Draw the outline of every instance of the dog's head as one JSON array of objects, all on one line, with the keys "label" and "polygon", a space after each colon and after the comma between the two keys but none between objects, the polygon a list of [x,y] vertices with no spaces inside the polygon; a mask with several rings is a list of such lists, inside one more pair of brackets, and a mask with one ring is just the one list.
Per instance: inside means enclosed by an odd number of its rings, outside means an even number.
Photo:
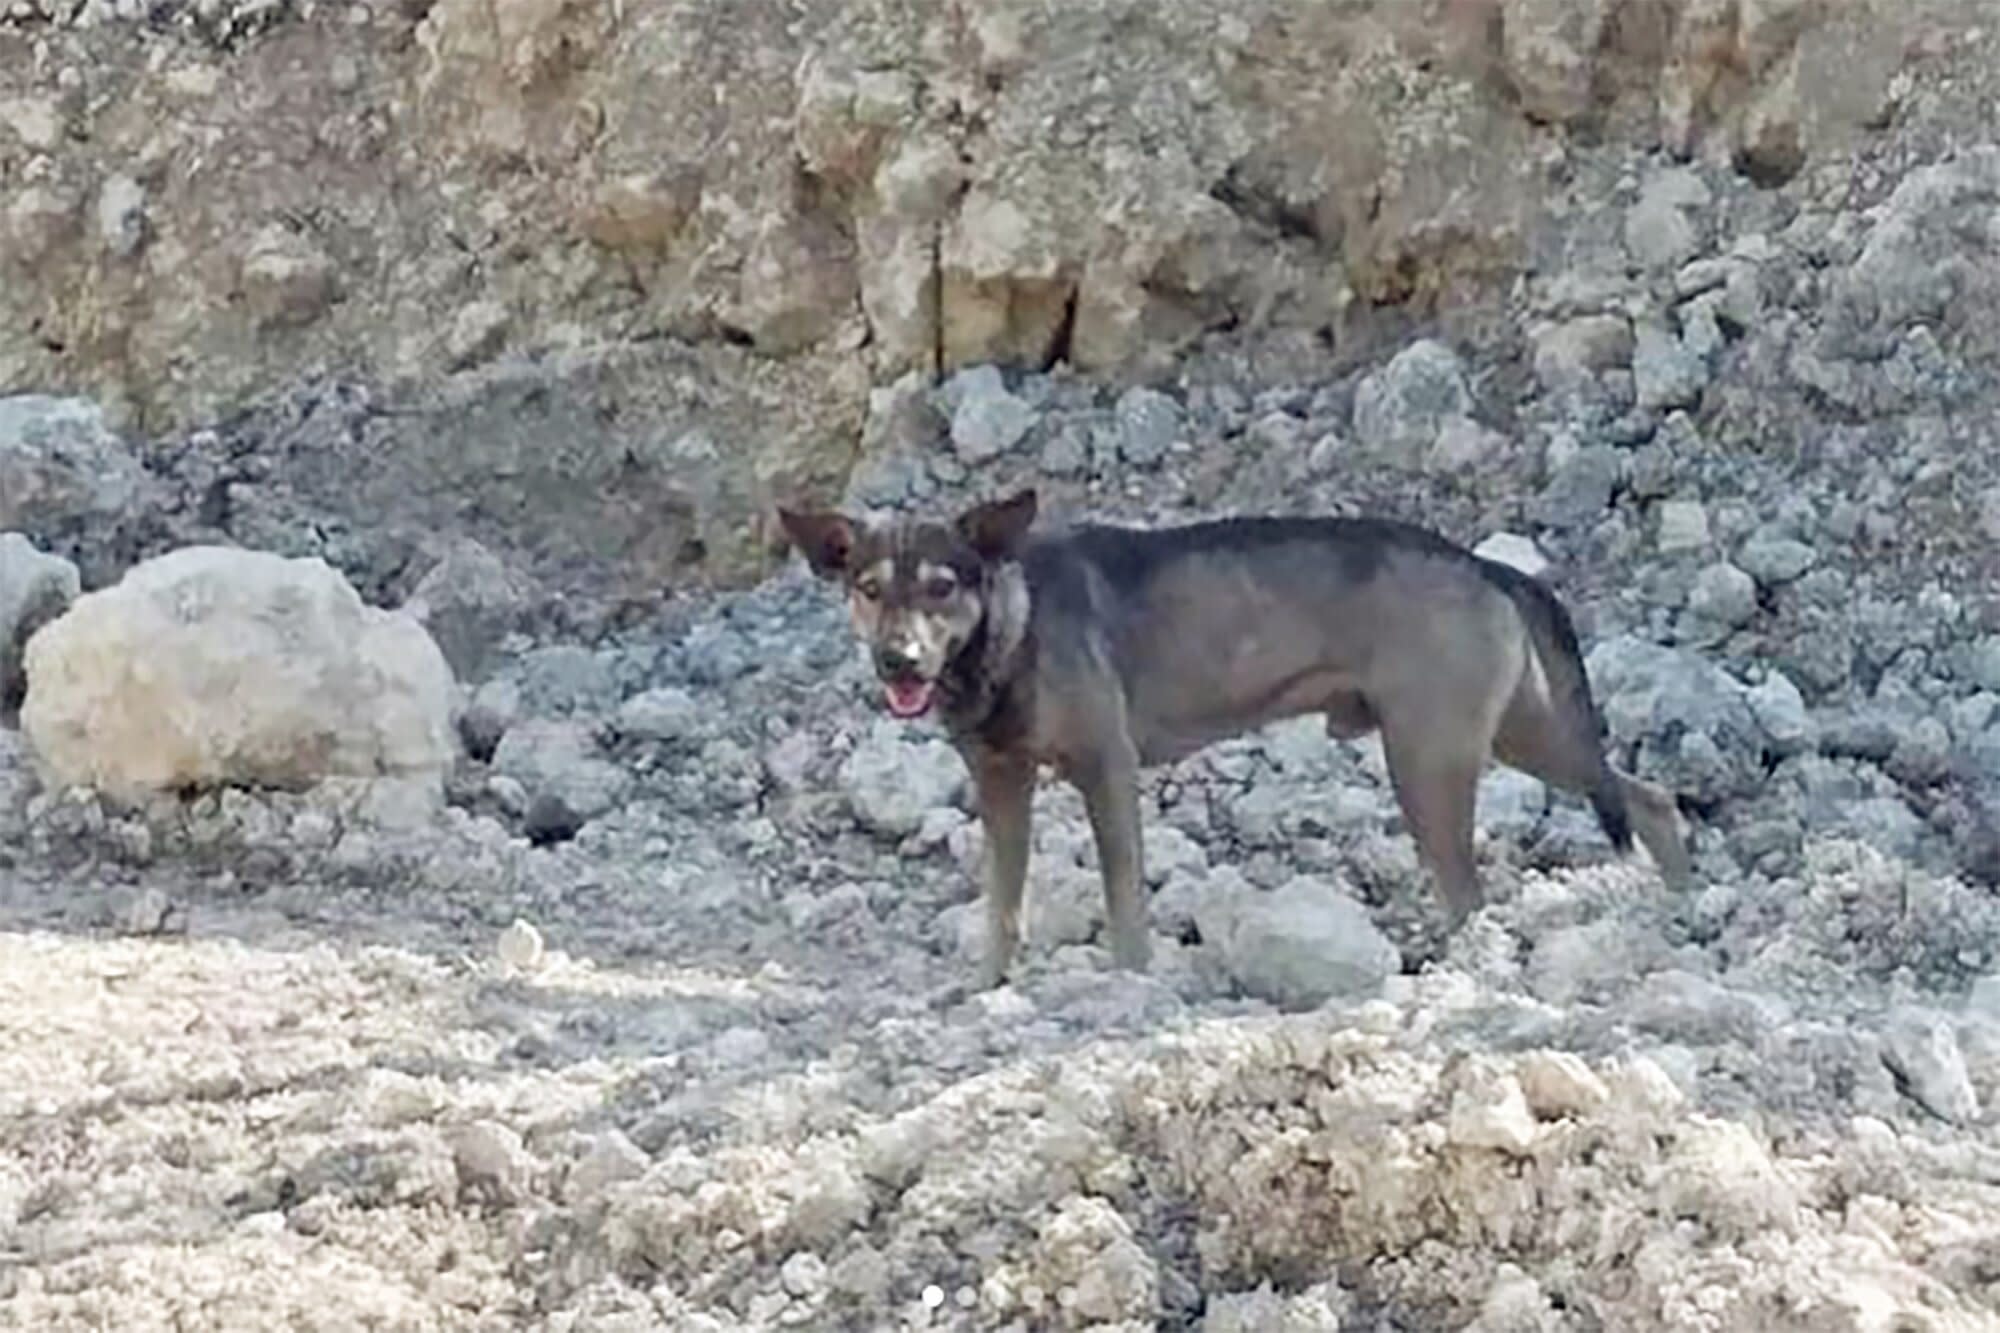
[{"label": "dog's head", "polygon": [[870,521],[834,512],[778,509],[782,527],[818,577],[844,584],[856,633],[867,643],[891,712],[899,717],[918,717],[930,707],[939,677],[973,638],[987,614],[998,568],[1014,558],[1036,514],[1037,496],[1031,488],[1005,498],[972,507],[949,521],[900,517]]}]

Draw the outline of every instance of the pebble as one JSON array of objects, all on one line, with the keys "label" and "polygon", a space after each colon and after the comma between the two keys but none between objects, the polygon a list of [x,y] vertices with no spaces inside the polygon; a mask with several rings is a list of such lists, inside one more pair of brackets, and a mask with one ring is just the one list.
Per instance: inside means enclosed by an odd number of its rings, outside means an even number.
[{"label": "pebble", "polygon": [[540,932],[532,923],[518,918],[499,934],[497,945],[498,956],[509,966],[520,971],[533,971],[541,966],[545,957],[544,941]]}]

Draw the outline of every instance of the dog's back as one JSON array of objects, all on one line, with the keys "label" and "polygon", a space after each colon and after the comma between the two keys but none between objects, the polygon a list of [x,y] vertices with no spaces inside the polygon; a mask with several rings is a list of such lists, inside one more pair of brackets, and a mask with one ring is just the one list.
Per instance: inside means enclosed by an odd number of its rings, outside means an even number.
[{"label": "dog's back", "polygon": [[1040,634],[1063,659],[1101,655],[1119,675],[1135,739],[1149,759],[1170,758],[1283,717],[1322,710],[1336,735],[1371,730],[1385,708],[1447,726],[1490,733],[1528,670],[1546,695],[1542,744],[1566,752],[1565,762],[1594,776],[1585,789],[1609,839],[1622,849],[1631,842],[1625,803],[1602,757],[1603,727],[1568,616],[1547,586],[1518,570],[1486,560],[1428,528],[1381,518],[1246,516],[1149,529],[1094,523],[1044,532],[1023,553]]}]

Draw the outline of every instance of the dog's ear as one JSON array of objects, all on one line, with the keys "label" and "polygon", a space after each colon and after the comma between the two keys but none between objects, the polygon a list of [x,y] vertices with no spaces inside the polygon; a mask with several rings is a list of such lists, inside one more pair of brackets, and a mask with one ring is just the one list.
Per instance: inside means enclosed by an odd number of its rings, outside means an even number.
[{"label": "dog's ear", "polygon": [[849,518],[836,512],[819,510],[797,511],[780,506],[777,513],[782,527],[791,542],[801,550],[814,574],[823,579],[835,579],[846,573],[854,543],[853,523]]},{"label": "dog's ear", "polygon": [[959,533],[983,559],[1004,559],[1015,553],[1036,516],[1038,499],[1035,489],[1028,487],[1000,500],[980,504],[962,514],[957,523]]}]

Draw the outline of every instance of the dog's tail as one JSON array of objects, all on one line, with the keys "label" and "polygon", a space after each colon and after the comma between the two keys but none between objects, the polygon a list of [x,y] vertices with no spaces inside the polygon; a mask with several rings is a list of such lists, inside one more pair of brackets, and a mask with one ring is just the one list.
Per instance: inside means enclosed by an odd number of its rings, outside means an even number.
[{"label": "dog's tail", "polygon": [[1524,618],[1558,718],[1568,731],[1567,741],[1578,751],[1593,757],[1596,779],[1586,795],[1607,838],[1620,853],[1631,851],[1634,842],[1623,790],[1605,754],[1606,726],[1588,682],[1572,621],[1560,601],[1542,581],[1513,567],[1489,560],[1484,562],[1487,574],[1512,598]]}]

